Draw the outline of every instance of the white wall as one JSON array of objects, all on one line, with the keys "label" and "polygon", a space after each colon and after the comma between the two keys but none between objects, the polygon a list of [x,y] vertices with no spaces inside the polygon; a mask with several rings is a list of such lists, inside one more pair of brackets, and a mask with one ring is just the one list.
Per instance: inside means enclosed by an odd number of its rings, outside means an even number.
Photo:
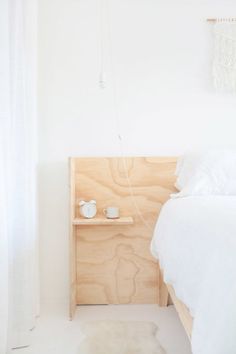
[{"label": "white wall", "polygon": [[[114,114],[112,82],[116,81],[117,111],[126,155],[178,155],[187,150],[201,147],[225,145],[236,145],[235,133],[236,125],[236,102],[235,97],[215,93],[212,87],[211,72],[212,25],[205,22],[206,17],[222,17],[236,14],[236,0],[102,0],[109,3],[110,32],[107,20],[106,11],[104,11],[104,49],[105,53],[106,89],[102,91],[98,84],[100,67],[100,47],[99,0],[39,0],[39,106],[40,154],[39,179],[40,205],[41,267],[41,290],[42,300],[48,302],[66,302],[68,297],[68,193],[67,156],[120,155],[120,151]],[[113,77],[110,63],[111,53],[113,58]]]}]

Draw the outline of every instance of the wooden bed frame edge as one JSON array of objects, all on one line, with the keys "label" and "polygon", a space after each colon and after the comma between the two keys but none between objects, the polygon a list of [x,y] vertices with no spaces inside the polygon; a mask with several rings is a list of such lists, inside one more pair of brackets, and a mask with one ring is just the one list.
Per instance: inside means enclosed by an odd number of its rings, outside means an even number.
[{"label": "wooden bed frame edge", "polygon": [[160,269],[159,280],[159,305],[163,307],[169,306],[168,305],[168,297],[170,296],[171,299],[179,316],[181,322],[184,328],[189,339],[191,340],[192,329],[193,323],[193,319],[187,307],[183,302],[179,300],[175,293],[174,289],[170,284],[166,284],[164,281],[163,277],[163,273]]}]

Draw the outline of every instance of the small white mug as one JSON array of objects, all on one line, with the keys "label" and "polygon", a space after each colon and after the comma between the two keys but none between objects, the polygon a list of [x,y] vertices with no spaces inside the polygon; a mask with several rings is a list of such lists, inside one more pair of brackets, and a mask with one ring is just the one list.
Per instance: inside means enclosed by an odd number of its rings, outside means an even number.
[{"label": "small white mug", "polygon": [[103,212],[106,217],[106,218],[111,219],[116,219],[120,217],[119,214],[119,208],[117,207],[107,207],[107,208],[103,210]]}]

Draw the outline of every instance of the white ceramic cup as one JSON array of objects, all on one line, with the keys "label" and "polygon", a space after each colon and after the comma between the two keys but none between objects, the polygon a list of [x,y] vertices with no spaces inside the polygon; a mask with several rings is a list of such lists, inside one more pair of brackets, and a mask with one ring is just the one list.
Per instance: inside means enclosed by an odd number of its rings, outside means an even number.
[{"label": "white ceramic cup", "polygon": [[107,207],[107,208],[103,210],[103,212],[106,217],[106,218],[110,219],[114,219],[119,218],[119,208],[117,207]]}]

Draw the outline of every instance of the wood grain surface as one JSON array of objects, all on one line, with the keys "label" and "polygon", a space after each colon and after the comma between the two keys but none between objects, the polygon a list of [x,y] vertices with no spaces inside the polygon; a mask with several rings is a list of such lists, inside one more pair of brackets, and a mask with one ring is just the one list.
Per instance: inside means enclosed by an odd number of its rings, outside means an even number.
[{"label": "wood grain surface", "polygon": [[174,173],[177,158],[141,157],[121,158],[73,158],[71,163],[73,167],[72,179],[74,195],[71,202],[73,218],[80,218],[78,202],[82,199],[87,200],[96,199],[98,210],[97,218],[104,218],[102,210],[110,206],[119,206],[121,217],[133,217],[134,224],[128,225],[73,225],[76,245],[75,255],[73,251],[74,243],[71,247],[72,257],[76,257],[76,269],[71,278],[76,284],[76,300],[76,304],[102,304],[159,303],[159,269],[156,261],[150,254],[150,243],[157,218],[163,204],[175,190],[174,185],[175,178]]},{"label": "wood grain surface", "polygon": [[114,225],[130,225],[134,223],[133,218],[131,217],[123,217],[111,219],[106,218],[103,216],[104,217],[85,218],[79,217],[81,218],[75,218],[73,221],[73,225],[80,225],[95,226],[100,225],[98,226],[105,225],[109,226]]}]

